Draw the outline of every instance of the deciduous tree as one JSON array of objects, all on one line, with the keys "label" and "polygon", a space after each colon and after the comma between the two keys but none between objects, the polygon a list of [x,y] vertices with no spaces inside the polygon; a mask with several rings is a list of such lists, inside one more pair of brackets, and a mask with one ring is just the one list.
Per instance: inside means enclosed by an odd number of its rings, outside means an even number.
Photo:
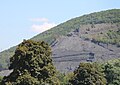
[{"label": "deciduous tree", "polygon": [[53,65],[51,55],[51,49],[48,44],[47,45],[44,41],[38,42],[37,42],[30,40],[25,40],[20,44],[19,44],[16,50],[14,55],[10,59],[10,64],[9,69],[13,69],[13,72],[8,76],[3,78],[2,83],[2,85],[10,85],[8,84],[15,85],[47,85],[45,84],[52,85],[59,85],[59,82],[57,78],[56,77],[56,70],[54,66]]},{"label": "deciduous tree", "polygon": [[100,72],[98,67],[96,67],[96,64],[88,63],[80,63],[79,67],[74,71],[74,76],[68,81],[72,84],[70,85],[106,85],[106,78],[105,80],[104,76],[101,71]]}]

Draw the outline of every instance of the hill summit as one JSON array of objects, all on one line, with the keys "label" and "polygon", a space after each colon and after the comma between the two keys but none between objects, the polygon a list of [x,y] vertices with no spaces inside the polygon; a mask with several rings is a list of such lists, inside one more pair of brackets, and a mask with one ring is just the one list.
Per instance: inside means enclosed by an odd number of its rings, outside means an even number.
[{"label": "hill summit", "polygon": [[[68,72],[72,71],[78,66],[80,62],[104,62],[111,59],[115,58],[119,58],[120,54],[120,30],[120,9],[113,9],[109,10],[98,12],[93,13],[74,18],[63,23],[58,25],[59,26],[53,27],[53,28],[35,36],[32,38],[30,39],[37,41],[45,40],[52,48],[52,52],[53,52],[52,56],[54,63],[54,64],[59,71],[64,72]],[[15,50],[16,47],[13,47],[0,53],[0,62],[1,70],[6,69],[8,69],[7,68],[9,64],[9,59],[13,54]]]}]

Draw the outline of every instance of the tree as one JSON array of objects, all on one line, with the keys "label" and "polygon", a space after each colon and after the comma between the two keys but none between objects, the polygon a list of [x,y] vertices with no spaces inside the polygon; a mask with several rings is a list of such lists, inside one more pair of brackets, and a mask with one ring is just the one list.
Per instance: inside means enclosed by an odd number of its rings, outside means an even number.
[{"label": "tree", "polygon": [[68,81],[72,84],[70,85],[106,85],[106,78],[105,80],[104,76],[100,70],[100,67],[98,68],[97,64],[87,63],[80,63],[79,67],[74,71],[74,76]]},{"label": "tree", "polygon": [[57,78],[56,77],[56,70],[54,66],[53,65],[52,60],[50,56],[51,56],[51,50],[49,46],[44,41],[38,42],[37,42],[30,40],[25,40],[20,44],[19,44],[16,50],[14,55],[10,59],[10,64],[9,69],[13,69],[13,72],[8,76],[3,78],[2,83],[4,85],[44,85],[48,84],[53,85],[59,85],[59,82]]},{"label": "tree", "polygon": [[104,72],[106,76],[105,77],[107,80],[107,85],[120,85],[120,59],[114,59],[116,60],[109,61],[106,63],[105,63],[103,67],[104,67]]}]

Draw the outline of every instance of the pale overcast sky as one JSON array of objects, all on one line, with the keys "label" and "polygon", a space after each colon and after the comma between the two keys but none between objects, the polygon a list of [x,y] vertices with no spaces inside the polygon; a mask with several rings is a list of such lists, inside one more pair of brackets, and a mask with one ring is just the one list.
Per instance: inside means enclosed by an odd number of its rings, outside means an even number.
[{"label": "pale overcast sky", "polygon": [[0,0],[0,51],[1,51],[18,44],[24,39],[28,39],[34,36],[39,33],[44,31],[58,24],[68,20],[72,18],[77,17],[82,15],[87,14],[94,12],[110,9],[115,9],[113,8],[120,9],[120,0]]}]

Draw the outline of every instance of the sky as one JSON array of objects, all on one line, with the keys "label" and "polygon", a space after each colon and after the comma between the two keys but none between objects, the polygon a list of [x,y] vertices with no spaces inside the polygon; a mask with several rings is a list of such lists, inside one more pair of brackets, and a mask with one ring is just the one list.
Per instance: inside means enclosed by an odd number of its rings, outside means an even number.
[{"label": "sky", "polygon": [[24,40],[22,39],[29,39],[38,34],[53,27],[70,19],[73,18],[94,12],[96,12],[111,9],[120,9],[120,0],[0,0],[0,51],[6,50],[7,49],[18,44]]}]

